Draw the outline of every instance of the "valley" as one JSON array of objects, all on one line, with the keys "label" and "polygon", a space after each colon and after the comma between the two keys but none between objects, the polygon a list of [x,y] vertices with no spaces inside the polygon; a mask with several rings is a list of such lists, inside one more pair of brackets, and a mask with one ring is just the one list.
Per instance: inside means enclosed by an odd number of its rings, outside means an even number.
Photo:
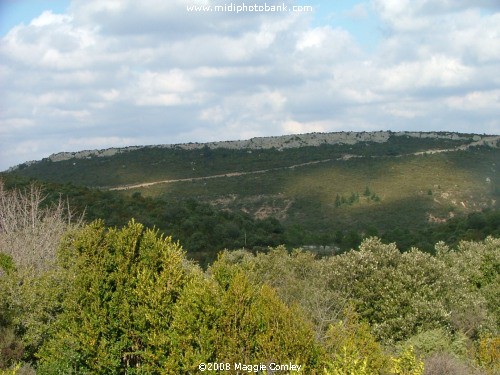
[{"label": "valley", "polygon": [[[19,165],[5,174],[7,180],[39,181],[47,186],[53,196],[65,195],[90,220],[103,217],[109,225],[123,225],[131,218],[135,218],[183,241],[189,252],[213,253],[222,247],[239,248],[244,246],[262,249],[269,245],[306,246],[344,251],[357,246],[364,237],[376,235],[387,241],[395,241],[402,250],[415,245],[431,253],[437,240],[447,239],[454,243],[462,239],[480,239],[483,235],[500,231],[495,225],[469,230],[466,224],[456,224],[476,214],[497,213],[500,190],[500,180],[497,168],[500,162],[499,136],[448,133],[364,132],[360,133],[315,133],[289,136],[256,138],[244,141],[135,147],[56,154],[40,161]],[[215,236],[208,228],[217,226],[221,219],[220,229]],[[209,244],[207,251],[201,244]]]}]

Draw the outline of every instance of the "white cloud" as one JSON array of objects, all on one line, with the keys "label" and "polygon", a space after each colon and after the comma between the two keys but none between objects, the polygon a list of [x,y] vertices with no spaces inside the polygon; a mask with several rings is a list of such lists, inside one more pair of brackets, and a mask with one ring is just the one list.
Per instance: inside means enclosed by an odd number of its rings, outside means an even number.
[{"label": "white cloud", "polygon": [[217,106],[208,108],[202,110],[200,115],[199,117],[200,119],[209,123],[222,124],[223,122],[227,117],[229,113],[230,112],[225,109],[221,107],[223,106],[218,105]]},{"label": "white cloud", "polygon": [[400,63],[396,66],[381,71],[382,88],[387,91],[396,92],[400,91],[407,92],[423,88],[457,87],[469,81],[473,72],[472,68],[465,66],[457,59],[439,55],[433,56],[426,60]]},{"label": "white cloud", "polygon": [[475,111],[494,111],[498,115],[500,115],[500,88],[495,90],[485,91],[481,92],[479,91],[470,92],[465,95],[461,96],[453,96],[446,99],[446,103],[450,108],[458,110]]},{"label": "white cloud", "polygon": [[375,14],[383,32],[379,44],[366,52],[346,29],[329,25],[312,25],[308,14],[210,13],[187,12],[185,0],[104,1],[92,0],[73,0],[67,15],[45,12],[26,25],[18,25],[2,38],[0,46],[0,168],[60,151],[145,143],[169,143],[234,139],[294,132],[393,129],[479,131],[500,132],[499,88],[500,84],[500,4],[492,0],[374,0],[354,5],[346,15],[361,22]]},{"label": "white cloud", "polygon": [[317,28],[306,31],[299,39],[296,46],[297,50],[302,51],[309,48],[314,47],[319,48],[324,47],[323,44],[326,38],[326,32],[330,29],[326,27],[324,28]]},{"label": "white cloud", "polygon": [[194,85],[190,78],[182,71],[177,68],[167,72],[155,72],[147,71],[138,75],[136,86],[130,95],[132,100],[139,105],[157,105],[164,106],[177,105],[192,102],[196,95],[185,95],[193,90]]},{"label": "white cloud", "polygon": [[297,134],[309,132],[323,132],[330,128],[331,128],[328,123],[318,122],[303,123],[293,120],[287,120],[282,124],[283,134]]},{"label": "white cloud", "polygon": [[126,137],[87,137],[83,138],[70,138],[62,144],[62,148],[66,150],[99,149],[109,147],[124,147],[132,145],[135,141],[134,138]]},{"label": "white cloud", "polygon": [[96,44],[94,32],[89,29],[76,27],[73,23],[73,17],[68,15],[56,15],[49,12],[44,12],[27,26],[18,26],[12,29],[2,40],[2,50],[5,57],[15,63],[21,64],[32,68],[53,70],[83,68],[92,57],[92,47]]}]

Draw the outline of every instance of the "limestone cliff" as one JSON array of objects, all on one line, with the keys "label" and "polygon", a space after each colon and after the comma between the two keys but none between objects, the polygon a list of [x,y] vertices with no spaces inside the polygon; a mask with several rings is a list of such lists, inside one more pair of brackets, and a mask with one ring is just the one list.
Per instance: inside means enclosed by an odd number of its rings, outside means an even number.
[{"label": "limestone cliff", "polygon": [[[278,150],[308,146],[318,146],[324,144],[334,145],[335,144],[354,144],[360,142],[374,142],[381,143],[385,142],[392,136],[401,137],[424,138],[459,140],[463,140],[465,144],[457,149],[464,149],[473,145],[486,145],[492,147],[500,147],[500,136],[469,134],[465,134],[450,132],[405,132],[375,131],[373,132],[342,132],[320,133],[312,133],[293,135],[274,136],[264,137],[257,137],[246,140],[241,140],[225,141],[202,143],[190,143],[172,144],[148,146],[135,146],[120,148],[111,148],[100,150],[89,150],[74,152],[62,152],[50,155],[48,159],[55,162],[76,158],[79,159],[95,157],[104,157],[111,156],[117,153],[127,152],[144,148],[152,148],[156,147],[160,148],[199,149],[207,147],[213,149],[219,148],[236,149],[269,149],[274,148]],[[37,162],[29,162],[24,164],[27,165]],[[9,169],[14,171],[18,166]]]}]

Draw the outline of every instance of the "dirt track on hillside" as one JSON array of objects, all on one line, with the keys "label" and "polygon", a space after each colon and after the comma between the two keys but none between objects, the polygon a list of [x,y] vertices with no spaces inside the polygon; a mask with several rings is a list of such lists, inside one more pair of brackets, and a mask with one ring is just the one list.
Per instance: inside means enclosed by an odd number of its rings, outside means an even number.
[{"label": "dirt track on hillside", "polygon": [[198,177],[175,179],[165,180],[150,182],[135,184],[119,186],[107,189],[110,190],[128,190],[138,188],[147,187],[159,184],[163,184],[181,182],[191,182],[210,179],[228,177],[233,177],[246,175],[267,173],[272,171],[288,169],[293,169],[299,167],[327,162],[334,160],[335,159],[325,159],[323,160],[315,161],[293,165],[292,166],[272,168],[268,169],[252,171],[244,172],[233,172],[222,174],[206,176]]},{"label": "dirt track on hillside", "polygon": [[[347,160],[353,158],[362,157],[357,155],[344,155],[343,157],[335,159],[326,159],[298,164],[290,166],[273,168],[246,172],[233,172],[222,174],[198,177],[185,178],[164,180],[119,186],[107,189],[115,191],[123,190],[127,190],[152,186],[160,184],[164,184],[180,182],[191,182],[203,180],[227,177],[234,177],[246,175],[259,174],[266,173],[279,170],[292,169],[305,166],[322,163],[329,162],[333,160]],[[467,145],[463,145],[452,149],[438,149],[421,151],[413,153],[406,154],[395,156],[398,157],[413,155],[417,156],[427,154],[431,154],[466,150],[472,146],[476,146],[480,145],[482,141],[474,142]],[[500,136],[498,137],[493,137],[493,141],[497,141],[500,140]]]}]

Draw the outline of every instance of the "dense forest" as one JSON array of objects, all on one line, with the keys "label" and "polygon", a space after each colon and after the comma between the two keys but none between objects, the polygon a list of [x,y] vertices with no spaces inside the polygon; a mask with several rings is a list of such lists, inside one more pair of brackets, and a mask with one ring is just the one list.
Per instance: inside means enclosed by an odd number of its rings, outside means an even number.
[{"label": "dense forest", "polygon": [[[174,200],[161,197],[143,196],[139,191],[129,195],[111,191],[106,191],[68,184],[60,184],[35,181],[19,176],[9,174],[3,176],[5,188],[24,190],[34,183],[43,190],[46,200],[41,204],[48,205],[55,204],[62,196],[72,208],[75,214],[83,215],[85,221],[89,223],[100,218],[110,227],[123,227],[133,218],[148,228],[155,228],[165,235],[172,236],[174,240],[180,241],[187,250],[189,258],[199,261],[204,267],[217,258],[217,252],[223,249],[239,249],[244,248],[251,251],[265,251],[269,247],[284,245],[289,249],[306,246],[320,255],[344,252],[359,246],[364,237],[378,236],[384,243],[396,243],[399,249],[406,252],[413,246],[430,253],[434,253],[434,245],[441,241],[454,248],[462,240],[480,241],[489,236],[500,237],[500,211],[492,207],[462,215],[458,215],[441,223],[426,222],[418,226],[402,227],[398,225],[380,228],[373,224],[360,228],[346,224],[341,224],[328,230],[312,230],[303,225],[295,223],[288,225],[272,216],[259,219],[241,210],[232,210],[221,208],[200,199],[188,198]],[[348,195],[340,205],[354,205],[358,199],[376,200],[378,196],[366,187],[364,192]]]},{"label": "dense forest", "polygon": [[496,168],[500,162],[500,149],[493,146],[469,146],[474,136],[441,134],[450,138],[414,137],[392,134],[386,142],[361,142],[350,144],[327,144],[291,148],[241,149],[210,148],[202,145],[194,149],[175,147],[145,147],[102,157],[90,153],[85,157],[54,161],[50,158],[22,165],[10,172],[1,175],[7,188],[25,189],[33,181],[42,185],[48,197],[46,202],[55,202],[61,197],[67,199],[75,212],[84,213],[87,222],[102,218],[107,226],[125,226],[132,217],[148,228],[153,228],[182,242],[188,251],[188,256],[201,262],[204,266],[213,261],[219,250],[244,248],[253,251],[261,251],[269,246],[305,247],[322,254],[342,253],[358,246],[365,237],[376,236],[386,243],[395,242],[403,252],[414,246],[433,254],[435,242],[443,241],[454,247],[462,240],[481,240],[490,235],[499,235],[498,204],[500,196],[500,178]]},{"label": "dense forest", "polygon": [[[204,270],[187,258],[183,244],[133,220],[123,226],[109,227],[100,219],[88,224],[62,200],[48,203],[40,187],[32,184],[23,190],[7,189],[2,183],[0,192],[0,374],[83,374],[87,373],[170,374],[215,373],[270,373],[278,368],[283,373],[326,374],[497,374],[500,362],[500,239],[492,237],[479,241],[464,241],[453,247],[437,242],[432,255],[415,248],[402,253],[395,244],[386,244],[376,237],[367,238],[351,251],[320,257],[301,249],[288,250],[283,246],[274,246],[264,251],[250,252],[244,249],[220,252],[216,260]],[[468,218],[464,221],[472,224],[495,217],[490,211]],[[188,201],[179,211],[195,208],[198,213],[210,208]],[[265,231],[274,232],[273,223]]]}]

